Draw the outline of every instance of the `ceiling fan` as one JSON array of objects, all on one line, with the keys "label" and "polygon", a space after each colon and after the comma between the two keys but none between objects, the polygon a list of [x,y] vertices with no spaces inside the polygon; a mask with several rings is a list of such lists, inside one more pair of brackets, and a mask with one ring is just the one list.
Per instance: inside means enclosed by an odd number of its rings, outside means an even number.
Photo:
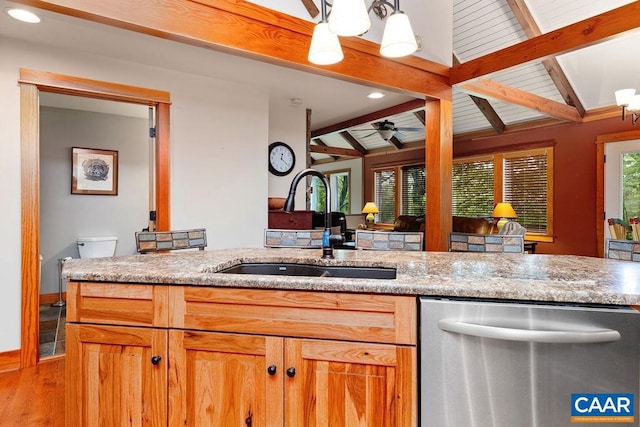
[{"label": "ceiling fan", "polygon": [[353,131],[368,131],[371,133],[362,137],[365,138],[374,134],[379,133],[382,138],[386,141],[394,137],[401,139],[406,136],[399,131],[414,132],[423,131],[423,128],[409,127],[396,127],[394,123],[386,119],[379,122],[375,122],[371,124],[375,130],[374,132],[370,132],[372,129],[353,129]]}]

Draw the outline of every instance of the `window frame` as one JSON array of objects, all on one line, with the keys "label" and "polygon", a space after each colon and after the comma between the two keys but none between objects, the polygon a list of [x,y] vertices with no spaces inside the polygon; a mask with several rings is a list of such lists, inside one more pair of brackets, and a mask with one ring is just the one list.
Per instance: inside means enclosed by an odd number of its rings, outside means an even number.
[{"label": "window frame", "polygon": [[[400,215],[402,215],[402,208],[403,182],[404,178],[402,169],[422,166],[425,170],[425,183],[426,181],[426,164],[423,162],[410,162],[407,163],[378,167],[371,169],[373,176],[373,200],[378,203],[376,199],[377,193],[377,188],[376,175],[378,172],[389,171],[393,171],[395,175],[395,182],[394,195],[395,199],[394,208],[394,220]],[[379,222],[379,214],[375,214],[376,222],[376,226],[383,228],[393,228],[394,223]],[[426,203],[425,205],[425,212],[426,210]]]},{"label": "window frame", "polygon": [[506,150],[489,154],[480,154],[461,157],[453,159],[453,164],[466,163],[474,161],[485,161],[492,158],[494,163],[494,205],[499,201],[503,201],[504,169],[504,159],[509,158],[516,158],[542,154],[546,155],[547,165],[547,196],[546,219],[547,229],[545,233],[527,232],[525,238],[532,241],[549,242],[554,242],[553,211],[554,200],[553,191],[553,172],[554,146],[545,146],[538,148],[521,149],[513,150]]},{"label": "window frame", "polygon": [[[333,178],[337,175],[342,175],[346,174],[348,181],[348,200],[349,206],[348,211],[350,212],[345,212],[345,214],[351,214],[352,204],[352,177],[351,168],[346,168],[342,169],[338,169],[324,172],[321,172],[326,176],[329,181],[331,188],[331,198],[330,202],[331,206],[331,212],[341,212],[343,211],[334,210],[333,207],[338,202],[337,195],[337,188],[338,187],[334,188],[334,183],[336,182]],[[314,206],[314,200],[315,195],[312,195],[309,201],[310,209],[315,209],[318,205]],[[313,189],[313,180],[319,178],[312,175],[310,185]]]}]

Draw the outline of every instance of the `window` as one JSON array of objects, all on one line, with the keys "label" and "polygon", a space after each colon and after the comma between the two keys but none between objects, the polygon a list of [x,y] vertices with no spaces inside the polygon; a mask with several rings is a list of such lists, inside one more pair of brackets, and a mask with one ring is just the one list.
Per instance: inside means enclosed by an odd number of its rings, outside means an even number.
[{"label": "window", "polygon": [[384,170],[376,171],[374,175],[375,189],[375,202],[380,212],[376,216],[376,222],[389,223],[394,223],[396,215],[395,213],[396,197],[396,176],[395,169],[388,170]]},{"label": "window", "polygon": [[454,161],[453,168],[453,180],[452,184],[453,204],[453,215],[460,216],[485,216],[491,213],[494,206],[494,162],[493,157],[482,157],[482,158],[460,161]]},{"label": "window", "polygon": [[424,165],[411,165],[413,166],[396,167],[385,169],[376,170],[374,173],[375,196],[374,200],[380,212],[376,215],[376,222],[383,223],[393,223],[398,215],[424,215],[426,203],[426,177]]},{"label": "window", "polygon": [[500,201],[510,202],[518,216],[517,221],[527,229],[528,238],[538,238],[543,241],[543,236],[552,236],[552,197],[553,147],[539,149],[495,154],[490,156],[478,156],[454,160],[453,171],[453,214],[463,216],[490,216],[494,205]]},{"label": "window", "polygon": [[[346,214],[350,214],[350,170],[338,171],[325,173],[329,181],[331,190],[331,212],[342,212]],[[326,197],[325,192],[325,188],[321,180],[313,175],[311,182],[312,191],[311,198],[311,209],[318,212],[323,212],[325,208],[325,203]]]},{"label": "window", "polygon": [[424,166],[411,166],[402,168],[402,190],[401,188],[402,200],[401,211],[403,215],[425,215],[426,199],[426,189],[425,185],[426,175]]},{"label": "window", "polygon": [[640,216],[640,152],[625,152],[622,157],[622,162],[623,174],[622,172],[623,213],[622,217],[625,222],[629,223],[629,218]]}]

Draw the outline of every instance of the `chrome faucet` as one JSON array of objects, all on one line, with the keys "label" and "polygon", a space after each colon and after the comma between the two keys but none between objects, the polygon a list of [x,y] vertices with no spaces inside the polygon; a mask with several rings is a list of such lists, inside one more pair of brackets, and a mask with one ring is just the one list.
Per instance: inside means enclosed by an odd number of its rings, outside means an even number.
[{"label": "chrome faucet", "polygon": [[331,213],[330,209],[331,193],[329,181],[325,175],[314,169],[308,168],[301,171],[295,175],[292,181],[288,196],[282,209],[287,212],[292,212],[294,209],[296,188],[300,180],[307,175],[312,175],[321,179],[325,188],[325,209],[324,213],[325,225],[322,242],[323,252],[322,258],[334,258],[333,253],[333,245],[336,243],[342,243],[345,238],[341,235],[331,235]]}]

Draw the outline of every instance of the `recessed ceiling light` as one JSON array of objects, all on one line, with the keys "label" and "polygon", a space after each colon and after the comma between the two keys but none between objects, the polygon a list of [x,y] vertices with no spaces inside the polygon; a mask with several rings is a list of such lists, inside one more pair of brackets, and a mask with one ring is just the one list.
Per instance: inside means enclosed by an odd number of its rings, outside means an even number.
[{"label": "recessed ceiling light", "polygon": [[367,97],[371,99],[378,99],[384,97],[384,94],[380,92],[372,92],[368,94]]},{"label": "recessed ceiling light", "polygon": [[11,8],[6,9],[6,13],[13,18],[22,22],[31,23],[37,23],[41,22],[41,18],[40,18],[34,13],[24,9]]}]

